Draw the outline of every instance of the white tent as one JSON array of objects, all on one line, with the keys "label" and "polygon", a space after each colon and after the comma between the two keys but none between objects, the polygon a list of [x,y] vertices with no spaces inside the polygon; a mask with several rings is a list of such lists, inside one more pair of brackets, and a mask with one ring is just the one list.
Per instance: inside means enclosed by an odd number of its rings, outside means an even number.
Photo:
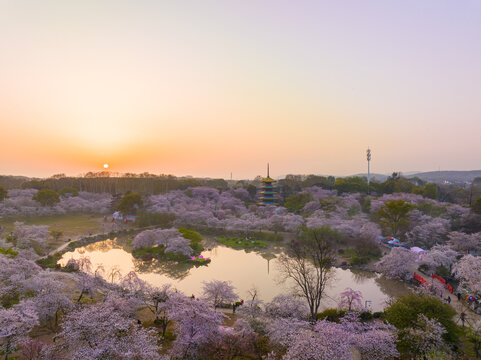
[{"label": "white tent", "polygon": [[410,250],[418,254],[422,254],[425,253],[425,250],[421,249],[423,248],[415,247],[411,247]]}]

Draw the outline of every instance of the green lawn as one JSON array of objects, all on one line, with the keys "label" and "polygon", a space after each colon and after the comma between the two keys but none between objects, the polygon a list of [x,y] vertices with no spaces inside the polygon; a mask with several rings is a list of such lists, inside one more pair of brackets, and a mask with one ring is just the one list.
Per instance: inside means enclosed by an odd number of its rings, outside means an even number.
[{"label": "green lawn", "polygon": [[235,248],[238,249],[245,249],[262,248],[267,246],[267,243],[263,241],[258,240],[241,238],[233,237],[219,237],[218,236],[217,241],[229,247]]}]

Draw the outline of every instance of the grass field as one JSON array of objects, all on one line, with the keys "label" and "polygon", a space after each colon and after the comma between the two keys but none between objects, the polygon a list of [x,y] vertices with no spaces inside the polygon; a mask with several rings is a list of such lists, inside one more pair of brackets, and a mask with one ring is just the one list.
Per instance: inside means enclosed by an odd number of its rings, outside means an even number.
[{"label": "grass field", "polygon": [[0,225],[2,229],[3,236],[4,235],[12,230],[14,222],[20,221],[28,225],[47,225],[50,231],[54,230],[62,232],[62,235],[57,242],[52,241],[49,245],[49,247],[53,247],[58,246],[65,242],[69,239],[73,239],[81,235],[87,235],[90,233],[94,234],[102,232],[107,232],[111,231],[112,224],[108,222],[106,223],[103,222],[103,216],[99,215],[92,215],[82,214],[72,215],[43,216],[27,217],[25,218],[19,217],[4,219],[0,219]]}]

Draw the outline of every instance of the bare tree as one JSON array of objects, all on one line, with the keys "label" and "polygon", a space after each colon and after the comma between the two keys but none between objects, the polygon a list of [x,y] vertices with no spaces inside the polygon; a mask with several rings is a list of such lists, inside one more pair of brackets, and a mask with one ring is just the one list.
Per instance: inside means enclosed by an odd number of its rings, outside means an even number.
[{"label": "bare tree", "polygon": [[309,229],[304,232],[299,239],[291,243],[288,249],[287,253],[281,255],[278,259],[283,280],[292,279],[295,283],[295,295],[303,297],[307,300],[312,319],[315,319],[325,290],[333,276],[332,272],[332,268],[334,252],[333,248],[339,241],[342,235],[336,230],[332,229],[328,226],[324,226],[320,228]]}]

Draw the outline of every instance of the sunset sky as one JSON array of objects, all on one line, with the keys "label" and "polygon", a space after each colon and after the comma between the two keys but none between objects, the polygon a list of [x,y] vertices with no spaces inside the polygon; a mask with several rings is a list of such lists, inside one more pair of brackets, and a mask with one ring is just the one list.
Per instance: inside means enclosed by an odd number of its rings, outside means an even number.
[{"label": "sunset sky", "polygon": [[265,164],[270,161],[273,177],[290,173],[347,175],[366,171],[365,149],[371,147],[373,154],[371,168],[374,172],[481,169],[481,2],[477,0],[454,1],[450,0],[254,1],[138,1],[47,1],[0,0],[0,174],[47,176],[57,173],[75,175],[91,171],[101,171],[105,162],[115,172],[145,172],[217,177],[251,178],[265,172]]}]

